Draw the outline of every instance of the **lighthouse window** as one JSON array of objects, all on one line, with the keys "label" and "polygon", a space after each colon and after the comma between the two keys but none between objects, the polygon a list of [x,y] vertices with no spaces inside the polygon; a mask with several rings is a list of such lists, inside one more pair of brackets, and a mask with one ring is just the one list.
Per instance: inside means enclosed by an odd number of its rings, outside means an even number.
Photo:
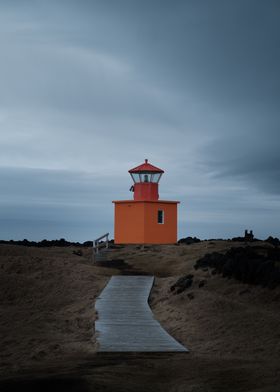
[{"label": "lighthouse window", "polygon": [[147,182],[158,183],[161,177],[162,173],[130,173],[134,183],[145,182]]},{"label": "lighthouse window", "polygon": [[141,182],[151,182],[151,174],[149,173],[141,173],[140,176]]},{"label": "lighthouse window", "polygon": [[131,176],[135,184],[136,183],[141,181],[140,178],[139,173],[131,173]]},{"label": "lighthouse window", "polygon": [[155,173],[154,175],[153,173],[152,182],[157,183],[158,183],[162,173]]},{"label": "lighthouse window", "polygon": [[164,224],[164,211],[162,210],[158,210],[158,224]]}]

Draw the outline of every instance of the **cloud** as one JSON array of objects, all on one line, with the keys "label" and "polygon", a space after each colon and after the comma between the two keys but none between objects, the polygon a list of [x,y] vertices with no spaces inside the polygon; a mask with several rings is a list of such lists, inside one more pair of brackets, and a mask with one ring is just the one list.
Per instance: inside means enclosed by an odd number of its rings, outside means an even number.
[{"label": "cloud", "polygon": [[97,174],[93,175],[88,173],[53,170],[9,168],[0,168],[0,174],[2,190],[0,203],[1,229],[2,238],[10,239],[10,231],[6,228],[19,225],[22,230],[25,224],[25,228],[21,235],[38,239],[47,238],[53,238],[54,235],[62,237],[68,236],[72,239],[79,238],[81,241],[100,234],[100,230],[110,227],[112,232],[112,220],[113,212],[111,188],[113,181],[109,184],[102,176]]},{"label": "cloud", "polygon": [[215,177],[226,178],[230,178],[234,181],[239,181],[261,191],[265,194],[280,194],[280,187],[278,179],[280,175],[279,136],[279,132],[277,128],[272,126],[268,123],[266,127],[261,125],[257,128],[249,127],[239,129],[231,135],[223,136],[210,144],[203,151],[205,168]]},{"label": "cloud", "polygon": [[277,235],[276,217],[279,210],[279,114],[279,4],[275,1],[237,1],[233,3],[216,0],[211,2],[183,1],[174,2],[88,1],[56,1],[40,2],[31,0],[0,3],[0,40],[2,60],[0,66],[0,174],[2,187],[0,216],[11,238],[14,232],[26,237],[25,224],[31,237],[37,234],[45,236],[62,235],[64,231],[79,238],[113,225],[111,199],[129,199],[130,180],[127,170],[147,159],[166,170],[160,189],[162,198],[180,199],[180,233],[210,236],[243,231],[244,225],[250,223],[264,236],[270,226]]}]

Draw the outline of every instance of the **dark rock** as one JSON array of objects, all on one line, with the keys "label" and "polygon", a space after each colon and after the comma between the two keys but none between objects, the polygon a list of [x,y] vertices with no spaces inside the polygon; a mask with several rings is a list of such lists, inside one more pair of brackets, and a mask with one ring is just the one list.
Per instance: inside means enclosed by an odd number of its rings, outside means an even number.
[{"label": "dark rock", "polygon": [[200,288],[205,286],[206,282],[206,280],[200,280],[198,284],[199,289]]},{"label": "dark rock", "polygon": [[194,294],[192,293],[188,293],[187,295],[190,300],[194,299]]},{"label": "dark rock", "polygon": [[83,254],[81,250],[75,250],[74,249],[73,254],[79,256],[83,256]]},{"label": "dark rock", "polygon": [[245,229],[244,240],[249,242],[254,241],[254,235],[252,230],[251,229],[249,233],[247,229],[246,231]]},{"label": "dark rock", "polygon": [[176,294],[180,294],[181,293],[191,286],[193,282],[193,276],[192,274],[188,274],[188,275],[182,277],[177,280],[170,288],[171,291],[175,291]]},{"label": "dark rock", "polygon": [[[76,242],[72,242],[68,241],[63,238],[59,239],[53,240],[42,239],[44,240],[38,242],[32,241],[27,240],[27,239],[15,241],[16,240],[0,240],[0,244],[21,245],[21,246],[34,247],[41,247],[39,248],[46,247],[67,247],[71,246],[82,247],[92,247],[93,245],[93,241],[86,241],[83,243]],[[109,241],[111,247],[113,242]]]},{"label": "dark rock", "polygon": [[184,244],[189,245],[195,243],[201,242],[201,240],[195,237],[185,237],[187,238],[183,238],[178,241],[178,244]]},{"label": "dark rock", "polygon": [[213,268],[212,274],[222,274],[223,277],[234,278],[245,283],[256,285],[261,285],[264,287],[274,288],[278,285],[280,285],[280,269],[279,265],[280,257],[280,249],[276,248],[270,249],[258,247],[259,248],[245,247],[235,247],[237,248],[232,248],[224,254],[214,252],[205,256],[197,261],[194,267],[195,269],[208,267]]},{"label": "dark rock", "polygon": [[231,240],[231,241],[236,242],[245,242],[245,241],[244,237],[233,237]]},{"label": "dark rock", "polygon": [[93,241],[85,241],[82,245],[82,246],[87,247],[93,247]]},{"label": "dark rock", "polygon": [[269,236],[265,241],[271,244],[276,247],[279,246],[280,246],[280,241],[277,237],[273,238],[272,236]]}]

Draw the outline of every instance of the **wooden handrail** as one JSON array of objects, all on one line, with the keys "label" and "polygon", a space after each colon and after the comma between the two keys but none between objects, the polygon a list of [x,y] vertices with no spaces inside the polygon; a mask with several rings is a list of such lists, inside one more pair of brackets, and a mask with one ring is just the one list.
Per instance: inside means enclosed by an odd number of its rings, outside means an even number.
[{"label": "wooden handrail", "polygon": [[109,238],[109,233],[107,233],[94,240],[93,241],[93,252],[94,254],[98,254],[99,252],[99,248],[101,244],[100,241],[104,238],[106,238],[105,245],[108,250],[109,245],[109,241],[108,236]]},{"label": "wooden handrail", "polygon": [[107,233],[94,240],[95,241],[99,241],[104,238],[107,237],[108,239],[109,233]]}]

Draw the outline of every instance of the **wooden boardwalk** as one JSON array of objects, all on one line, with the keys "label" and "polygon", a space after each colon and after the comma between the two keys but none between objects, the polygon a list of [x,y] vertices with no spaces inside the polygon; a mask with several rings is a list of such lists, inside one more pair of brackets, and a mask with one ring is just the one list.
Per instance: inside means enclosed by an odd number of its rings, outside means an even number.
[{"label": "wooden boardwalk", "polygon": [[98,319],[95,323],[95,328],[99,345],[98,352],[187,352],[188,350],[167,333],[155,319],[147,301],[155,278],[151,276],[113,276],[96,301],[95,307],[98,313]]}]

